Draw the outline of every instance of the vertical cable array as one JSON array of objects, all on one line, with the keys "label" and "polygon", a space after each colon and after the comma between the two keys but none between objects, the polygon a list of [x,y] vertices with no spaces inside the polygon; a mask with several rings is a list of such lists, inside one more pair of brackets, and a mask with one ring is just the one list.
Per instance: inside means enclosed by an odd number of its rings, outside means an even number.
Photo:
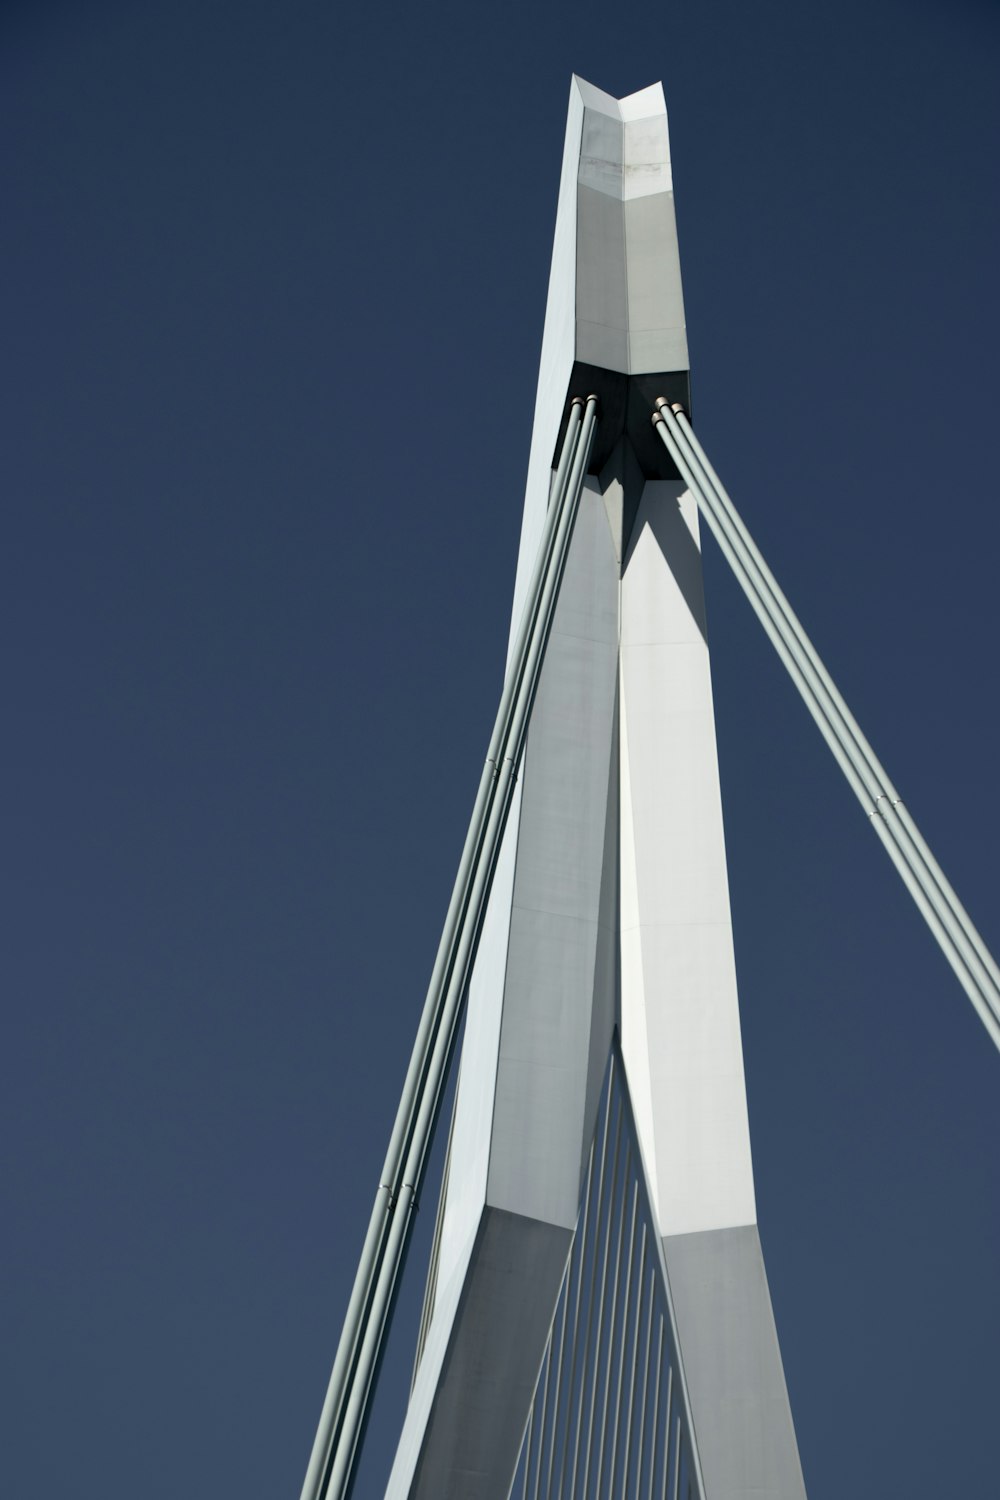
[{"label": "vertical cable array", "polygon": [[303,1500],[343,1500],[350,1488],[365,1418],[450,1063],[463,1004],[510,807],[590,455],[597,418],[597,397],[573,398],[541,538],[461,859],[418,1029],[301,1495]]},{"label": "vertical cable array", "polygon": [[511,1500],[705,1500],[662,1253],[641,1158],[621,1055],[616,1040],[606,1074],[576,1228],[509,1492]]},{"label": "vertical cable array", "polygon": [[915,902],[995,1044],[1000,1048],[1000,970],[845,702],[722,485],[682,409],[659,397],[652,421],[700,509],[813,718]]}]

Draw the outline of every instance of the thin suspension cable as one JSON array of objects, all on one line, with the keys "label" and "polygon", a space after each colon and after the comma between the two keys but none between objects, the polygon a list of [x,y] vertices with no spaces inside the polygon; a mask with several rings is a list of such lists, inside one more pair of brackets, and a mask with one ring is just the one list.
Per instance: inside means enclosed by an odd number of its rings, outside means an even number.
[{"label": "thin suspension cable", "polygon": [[[614,1419],[612,1427],[610,1456],[608,1465],[609,1485],[609,1494],[613,1493],[614,1481],[622,1413],[622,1397],[624,1382],[625,1356],[628,1339],[628,1328],[638,1208],[638,1180],[633,1181],[631,1217],[624,1291],[622,1306],[622,1319],[618,1350],[618,1365],[616,1379]],[[599,1494],[603,1470],[603,1451],[604,1435],[602,1431],[602,1454],[598,1470],[597,1489]],[[644,1242],[645,1230],[644,1223],[642,1229]],[[610,1383],[610,1361],[608,1378]],[[611,1348],[609,1343],[609,1357]]]},{"label": "thin suspension cable", "polygon": [[682,1455],[682,1434],[680,1417],[677,1417],[675,1428],[675,1446],[673,1500],[678,1500]]},{"label": "thin suspension cable", "polygon": [[[532,1491],[533,1500],[538,1500],[542,1465],[544,1455],[549,1388],[551,1381],[554,1325],[547,1340],[544,1360],[545,1368],[545,1380],[542,1389],[542,1401],[539,1419],[539,1436],[535,1472],[535,1479]],[[527,1493],[527,1463],[526,1465],[526,1495]],[[565,1322],[565,1301],[563,1302]]]},{"label": "thin suspension cable", "polygon": [[[617,1310],[622,1286],[621,1261],[626,1213],[627,1188],[632,1166],[632,1147],[630,1141],[626,1154],[621,1206],[620,1210],[612,1288],[612,1297],[608,1336],[599,1438],[595,1493],[600,1494],[603,1475],[612,1379],[612,1366],[614,1357]],[[637,1197],[637,1185],[633,1180],[632,1193],[632,1207],[629,1244],[629,1258],[634,1243]],[[587,1474],[585,1469],[583,1494],[587,1492]],[[600,1351],[598,1346],[598,1367],[600,1362]]]},{"label": "thin suspension cable", "polygon": [[[331,1436],[327,1480],[316,1491],[317,1497],[342,1500],[350,1485],[385,1331],[392,1313],[399,1277],[457,1033],[460,1016],[510,806],[582,490],[597,420],[597,397],[590,396],[587,403],[568,467],[569,475],[551,535],[551,542],[536,597],[533,624],[523,657],[517,662],[516,681],[508,723],[494,760],[496,770],[485,830],[472,869],[472,882],[457,935],[457,945],[434,1030],[431,1053],[415,1103],[415,1115],[400,1177],[401,1188],[394,1198],[383,1253],[374,1274],[368,1308],[341,1408],[339,1427]],[[501,707],[509,696],[506,685]]]},{"label": "thin suspension cable", "polygon": [[[568,1321],[573,1257],[571,1256],[568,1269],[560,1336],[553,1404],[552,1433],[546,1479],[545,1500],[551,1500],[555,1453],[558,1436],[558,1425],[566,1330]],[[574,1320],[572,1338],[572,1358],[575,1363],[581,1294],[587,1247],[588,1226],[595,1154],[598,1133],[595,1129],[595,1137],[590,1149],[583,1211],[581,1217],[581,1239],[577,1269]],[[606,1138],[611,1102],[611,1090],[609,1089],[605,1108],[603,1132]],[[603,1184],[603,1156],[600,1171],[598,1198]],[[567,1411],[566,1426],[568,1431],[568,1414],[572,1398],[571,1390],[567,1397]]]},{"label": "thin suspension cable", "polygon": [[[786,602],[780,609],[776,596],[777,585],[771,587],[743,538],[747,528],[739,521],[742,534],[737,534],[734,507],[725,492],[710,483],[675,415],[662,400],[653,420],[661,437],[697,501],[720,546],[856,796],[869,813],[869,819],[996,1045],[1000,1048],[1000,986],[995,984],[989,967],[982,961],[972,935],[983,950],[984,945],[952,892],[953,902],[945,899],[940,881],[933,877],[928,860],[937,868],[929,849],[925,858],[901,819],[890,819],[880,809],[884,793],[871,790],[873,752],[863,755],[851,726],[839,712],[840,695],[830,692],[812,661],[819,659],[794,616]],[[956,905],[966,920],[962,923],[955,914]]]},{"label": "thin suspension cable", "polygon": [[[635,1305],[629,1387],[625,1416],[624,1450],[621,1493],[623,1500],[627,1500],[628,1480],[631,1464],[633,1420],[637,1374],[639,1361],[642,1310],[644,1298],[647,1234],[647,1225],[643,1223],[642,1230],[637,1291]],[[614,1489],[614,1474],[612,1463],[611,1482],[611,1494]],[[638,1481],[635,1489],[638,1494]]]},{"label": "thin suspension cable", "polygon": [[[600,1343],[600,1321],[606,1287],[606,1276],[610,1244],[611,1216],[616,1193],[623,1120],[623,1104],[618,1100],[614,1155],[608,1206],[608,1215],[603,1237],[603,1249],[599,1253],[596,1238],[584,1331],[582,1371],[578,1396],[574,1438],[572,1474],[567,1500],[574,1500],[583,1429],[582,1418],[587,1381],[586,1376],[589,1352],[598,1259],[600,1254],[602,1266],[601,1298],[598,1304],[598,1330],[587,1439],[589,1452],[589,1435],[592,1430],[594,1405],[593,1394],[596,1390]],[[563,1493],[562,1486],[566,1478],[567,1460],[564,1452],[560,1490],[560,1500]],[[575,1380],[575,1370],[571,1370],[570,1390]],[[607,1153],[607,1138],[605,1138],[603,1152]],[[569,1439],[569,1427],[565,1435]]]},{"label": "thin suspension cable", "polygon": [[[663,1446],[662,1485],[661,1500],[666,1500],[668,1480],[670,1467],[672,1410],[673,1386],[673,1362],[668,1367],[666,1410],[664,1425],[665,1439]],[[653,1476],[651,1472],[651,1495]]]},{"label": "thin suspension cable", "polygon": [[[558,1478],[557,1494],[561,1499],[568,1458],[574,1385],[577,1361],[581,1298],[586,1262],[586,1242],[581,1247],[578,1273],[570,1358],[570,1375],[567,1391],[563,1446]],[[596,1238],[599,1237],[611,1112],[614,1089],[608,1086],[603,1125],[600,1137],[601,1147],[593,1227],[595,1247],[592,1253],[590,1286],[586,1318],[589,1327],[596,1269]],[[551,1454],[547,1481],[546,1500],[551,1499],[553,1475]],[[557,1411],[558,1407],[558,1384],[562,1370],[562,1353],[560,1353],[560,1368],[557,1374]],[[611,1063],[612,1077],[616,1066],[616,1059],[612,1057]],[[619,1102],[618,1128],[620,1131],[621,1106]],[[557,1434],[553,1434],[553,1454]],[[585,1233],[587,1222],[586,1217],[584,1221]]]},{"label": "thin suspension cable", "polygon": [[[614,1265],[611,1283],[612,1291],[605,1376],[599,1437],[599,1462],[603,1463],[604,1436],[606,1427],[614,1333],[620,1282],[620,1266],[625,1217],[625,1198],[632,1160],[632,1140],[627,1134],[623,1171],[622,1200],[618,1220]],[[597,1326],[587,1439],[581,1494],[587,1496],[594,1440],[594,1419],[601,1366],[604,1314],[607,1298],[608,1274],[610,1260],[606,1255],[602,1271],[601,1297],[598,1303]],[[611,1215],[614,1211],[618,1162],[616,1158],[609,1212],[608,1234],[611,1228]],[[597,1492],[600,1488],[600,1467],[597,1479]]]},{"label": "thin suspension cable", "polygon": [[[635,1487],[635,1496],[641,1496],[646,1418],[652,1346],[652,1321],[655,1302],[655,1269],[650,1271],[648,1298],[648,1308],[645,1338],[645,1358],[640,1415],[640,1419]],[[655,1431],[652,1442],[652,1452],[655,1459]]]},{"label": "thin suspension cable", "polygon": [[[517,1495],[528,1471],[528,1493],[539,1499],[546,1458],[553,1483],[544,1493],[571,1500],[628,1500],[660,1494],[673,1475],[671,1443],[675,1416],[681,1420],[684,1494],[705,1496],[686,1382],[675,1335],[675,1320],[665,1265],[617,1041],[614,1037],[591,1142],[574,1237],[541,1354],[530,1407],[525,1419],[510,1483]],[[556,1398],[553,1404],[551,1362],[557,1362]],[[660,1421],[663,1388],[667,1394],[668,1408]],[[568,1333],[574,1324],[573,1353]]]},{"label": "thin suspension cable", "polygon": [[526,1445],[522,1491],[522,1500],[528,1500],[528,1489],[530,1473],[534,1419],[534,1404],[529,1409],[526,1437]]}]

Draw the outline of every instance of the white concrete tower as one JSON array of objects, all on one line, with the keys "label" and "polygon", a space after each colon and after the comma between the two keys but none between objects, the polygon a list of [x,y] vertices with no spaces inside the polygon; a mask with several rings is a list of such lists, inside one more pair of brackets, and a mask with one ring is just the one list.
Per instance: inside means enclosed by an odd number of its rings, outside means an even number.
[{"label": "white concrete tower", "polygon": [[576,78],[572,84],[513,612],[512,639],[523,608],[572,397],[599,396],[597,431],[476,961],[418,1367],[388,1493],[437,1500],[505,1500],[518,1464],[527,1474],[526,1494],[632,1494],[656,1478],[711,1500],[798,1500],[805,1495],[756,1225],[696,506],[649,422],[657,396],[688,404],[687,352],[665,107],[660,85],[618,101]]}]

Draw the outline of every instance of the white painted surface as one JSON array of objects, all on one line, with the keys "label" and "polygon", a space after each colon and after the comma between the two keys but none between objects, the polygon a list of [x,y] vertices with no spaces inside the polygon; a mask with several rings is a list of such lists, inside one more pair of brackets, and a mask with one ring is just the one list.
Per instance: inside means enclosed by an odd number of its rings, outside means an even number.
[{"label": "white painted surface", "polygon": [[571,1229],[578,1212],[581,1163],[589,1133],[585,1110],[592,1048],[598,1048],[601,1073],[610,1045],[615,1010],[614,973],[597,972],[608,794],[617,755],[614,732],[617,679],[618,566],[603,501],[593,486],[583,494],[532,719],[523,787],[496,1085],[487,1196],[490,1205]]},{"label": "white painted surface", "polygon": [[581,138],[577,216],[576,358],[602,368],[629,373],[681,371],[689,368],[674,209],[668,126],[661,85],[655,85],[621,102],[575,80],[584,108]]},{"label": "white painted surface", "polygon": [[621,582],[622,898],[622,1047],[662,1235],[754,1223],[755,1211],[708,652],[704,637],[696,505],[680,483],[658,482],[645,485]]}]

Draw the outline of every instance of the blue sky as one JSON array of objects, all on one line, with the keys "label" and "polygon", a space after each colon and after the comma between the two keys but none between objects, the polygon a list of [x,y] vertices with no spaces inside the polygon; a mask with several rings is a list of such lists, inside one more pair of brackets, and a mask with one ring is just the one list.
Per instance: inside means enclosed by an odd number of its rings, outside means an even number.
[{"label": "blue sky", "polygon": [[[369,7],[217,0],[71,5],[40,0],[0,10],[0,356],[4,510],[0,589],[4,734],[0,1080],[3,1441],[0,1486],[9,1495],[163,1496],[297,1494],[495,706],[506,638],[570,72],[620,96],[662,77],[670,115],[696,426],[761,547],[992,949],[1000,947],[995,854],[1000,833],[996,419],[1000,15],[987,3],[756,4]],[[995,1494],[999,1073],[995,1052],[891,869],[711,541],[705,543],[706,588],[761,1235],[810,1498]],[[380,1496],[406,1391],[423,1268],[415,1247],[357,1496]]]}]

